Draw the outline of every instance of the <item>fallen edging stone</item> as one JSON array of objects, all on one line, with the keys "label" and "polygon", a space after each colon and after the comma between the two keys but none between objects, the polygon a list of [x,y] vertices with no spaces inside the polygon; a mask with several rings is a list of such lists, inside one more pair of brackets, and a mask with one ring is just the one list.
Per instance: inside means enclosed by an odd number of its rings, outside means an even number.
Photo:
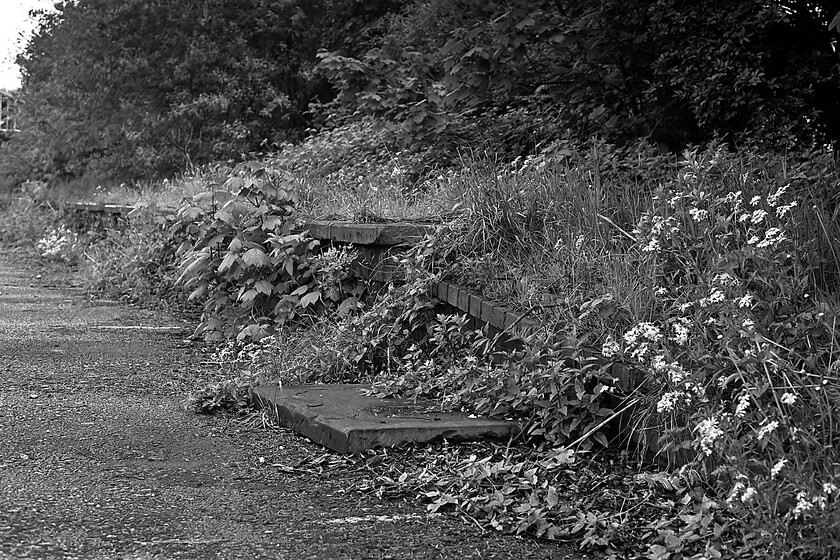
[{"label": "fallen edging stone", "polygon": [[269,410],[281,424],[336,452],[353,453],[376,447],[389,447],[404,443],[422,443],[442,438],[454,440],[472,440],[488,438],[507,439],[520,433],[522,427],[516,422],[477,417],[457,412],[440,412],[434,403],[400,398],[379,398],[365,394],[370,385],[304,385],[290,386],[264,385],[252,389],[252,398],[258,407]]}]

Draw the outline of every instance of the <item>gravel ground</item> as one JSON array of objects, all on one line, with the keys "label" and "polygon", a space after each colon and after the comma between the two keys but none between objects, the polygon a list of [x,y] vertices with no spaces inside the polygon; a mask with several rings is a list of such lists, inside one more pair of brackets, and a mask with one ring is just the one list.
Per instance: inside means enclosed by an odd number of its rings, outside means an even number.
[{"label": "gravel ground", "polygon": [[108,301],[88,301],[81,289],[72,285],[72,274],[6,250],[0,251],[0,495],[0,558],[164,559],[169,558],[418,558],[536,558],[569,559],[582,557],[571,548],[484,531],[454,515],[427,516],[422,505],[381,500],[354,490],[361,473],[345,468],[327,468],[322,474],[292,467],[325,454],[324,449],[288,431],[256,427],[221,416],[199,416],[185,410],[182,404],[186,392],[212,378],[213,373],[200,364],[208,359],[202,346],[185,340],[192,328],[184,319]]}]

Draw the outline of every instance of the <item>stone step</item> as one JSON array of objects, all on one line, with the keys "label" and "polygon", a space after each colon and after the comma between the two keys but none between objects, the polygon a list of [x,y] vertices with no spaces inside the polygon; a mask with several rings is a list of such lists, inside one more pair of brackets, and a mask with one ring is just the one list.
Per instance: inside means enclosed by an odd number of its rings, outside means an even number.
[{"label": "stone step", "polygon": [[252,397],[257,406],[269,410],[281,424],[336,452],[353,453],[376,447],[389,447],[404,443],[422,443],[441,438],[452,440],[506,439],[518,434],[522,428],[516,422],[484,418],[457,412],[441,412],[432,402],[416,401],[412,399],[380,398],[365,394],[370,385],[332,384],[328,385],[301,385],[291,386],[263,385],[252,389]]}]

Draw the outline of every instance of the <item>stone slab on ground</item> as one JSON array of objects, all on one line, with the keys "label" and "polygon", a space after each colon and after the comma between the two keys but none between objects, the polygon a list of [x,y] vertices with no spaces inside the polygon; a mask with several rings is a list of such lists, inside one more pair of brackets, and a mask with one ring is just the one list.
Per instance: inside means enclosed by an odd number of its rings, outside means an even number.
[{"label": "stone slab on ground", "polygon": [[517,434],[521,427],[514,422],[471,416],[464,413],[444,412],[435,409],[435,403],[393,398],[384,399],[365,395],[370,385],[332,384],[328,385],[299,385],[289,386],[265,385],[254,388],[251,395],[259,406],[271,411],[281,424],[332,450],[342,453],[353,453],[376,447],[387,447],[410,442],[422,443],[441,438],[456,440],[471,440],[487,438],[504,439]]}]

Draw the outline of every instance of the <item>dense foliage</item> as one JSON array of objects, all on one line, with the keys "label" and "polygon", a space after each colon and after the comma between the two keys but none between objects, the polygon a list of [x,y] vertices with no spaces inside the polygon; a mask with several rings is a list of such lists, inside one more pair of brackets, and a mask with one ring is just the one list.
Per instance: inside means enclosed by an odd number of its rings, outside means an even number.
[{"label": "dense foliage", "polygon": [[839,34],[828,27],[840,7],[837,0],[716,2],[583,0],[565,2],[416,0],[409,2],[218,0],[171,2],[80,0],[59,3],[56,11],[42,15],[42,25],[18,58],[24,74],[19,121],[23,132],[2,148],[2,165],[7,184],[17,185],[30,178],[65,179],[86,175],[102,180],[131,179],[168,174],[205,161],[232,158],[301,137],[307,128],[329,126],[362,113],[382,114],[403,124],[403,145],[416,153],[433,147],[432,159],[443,164],[461,147],[493,141],[492,151],[510,157],[525,156],[563,136],[584,137],[596,134],[619,143],[646,136],[668,149],[705,142],[718,135],[734,143],[750,137],[772,146],[812,147],[840,140],[840,75],[837,52]]},{"label": "dense foliage", "polygon": [[338,107],[390,115],[403,121],[410,144],[431,134],[457,144],[492,139],[512,155],[525,156],[536,144],[550,142],[567,130],[577,137],[597,134],[616,142],[645,136],[671,149],[707,141],[717,135],[736,142],[749,135],[772,145],[794,141],[807,145],[840,139],[837,38],[829,30],[829,19],[840,7],[837,2],[769,2],[742,0],[737,2],[619,1],[595,2],[585,0],[569,2],[416,2],[391,19],[380,45],[355,59],[342,52],[320,52],[321,68],[339,89]]},{"label": "dense foliage", "polygon": [[[160,219],[142,210],[104,237],[49,214],[45,183],[26,182],[0,227],[3,239],[27,239],[45,257],[85,263],[117,289],[164,293],[178,280],[204,308],[199,334],[228,343],[217,361],[244,375],[195,396],[198,411],[242,406],[248,382],[259,375],[292,382],[372,382],[374,393],[433,398],[441,407],[516,418],[523,423],[521,447],[476,446],[476,455],[454,451],[370,484],[373,492],[420,492],[432,511],[450,507],[502,531],[576,540],[583,546],[635,558],[834,557],[840,549],[838,458],[840,229],[840,192],[836,161],[825,147],[840,140],[840,75],[838,71],[838,1],[540,1],[286,2],[214,0],[181,4],[79,0],[50,15],[22,58],[26,75],[20,115],[25,131],[1,148],[10,177],[146,176],[279,143],[283,149],[257,163],[223,166],[203,176],[200,194],[186,198],[175,217]],[[449,227],[403,256],[404,282],[374,297],[349,271],[353,253],[321,246],[299,229],[298,216],[326,198],[357,219],[375,219],[368,202],[397,194],[414,203],[435,198],[434,214]],[[502,353],[489,333],[470,329],[465,318],[440,312],[432,287],[443,278],[540,321],[541,332]],[[590,472],[581,459],[615,436],[657,456],[666,472]],[[293,146],[309,126],[317,132]],[[669,150],[700,143],[676,156]]]},{"label": "dense foliage", "polygon": [[235,157],[263,146],[299,137],[306,121],[303,115],[309,103],[322,94],[324,83],[311,75],[316,49],[329,40],[330,18],[339,14],[325,2],[286,2],[225,0],[166,2],[83,0],[57,4],[57,11],[42,15],[41,27],[18,58],[24,78],[20,124],[24,131],[5,151],[6,172],[21,178],[31,174],[60,179],[87,174],[106,179],[135,179],[169,174],[200,162]]}]

